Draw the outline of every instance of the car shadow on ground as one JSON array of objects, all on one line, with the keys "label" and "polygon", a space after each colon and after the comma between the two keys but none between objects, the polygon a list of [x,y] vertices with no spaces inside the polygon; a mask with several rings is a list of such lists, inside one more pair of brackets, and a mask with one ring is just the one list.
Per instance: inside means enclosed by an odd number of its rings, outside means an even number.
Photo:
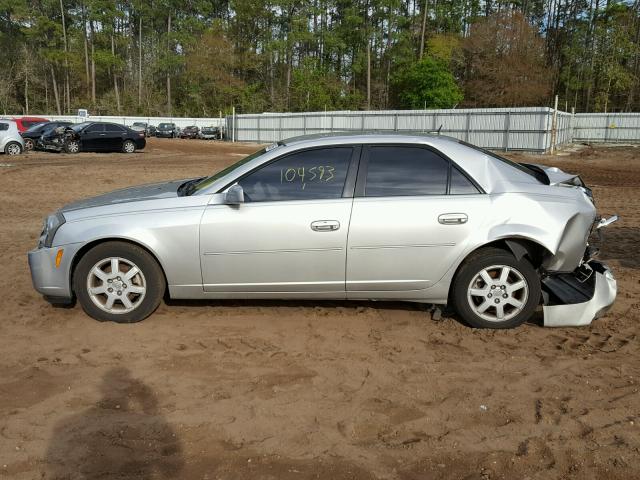
[{"label": "car shadow on ground", "polygon": [[159,411],[157,398],[152,389],[140,380],[133,377],[128,369],[119,367],[110,369],[103,377],[99,388],[102,396],[97,403],[80,413],[63,419],[55,426],[44,461],[45,470],[43,477],[47,479],[88,478],[177,479],[184,463],[181,443],[173,429]]},{"label": "car shadow on ground", "polygon": [[[424,319],[437,322],[441,320],[450,319],[467,328],[472,328],[452,310],[443,306],[439,306],[441,317],[434,310],[434,305],[426,303],[391,301],[327,300],[236,300],[203,300],[175,299],[165,298],[164,303],[169,307],[203,307],[207,306],[231,308],[235,307],[276,308],[280,307],[291,308],[306,308],[310,309],[317,308],[336,309],[341,308],[351,311],[355,311],[369,308],[375,310],[386,310],[412,312],[417,312],[424,315]],[[535,312],[531,319],[525,323],[537,326],[544,326],[541,306],[539,310]]]}]

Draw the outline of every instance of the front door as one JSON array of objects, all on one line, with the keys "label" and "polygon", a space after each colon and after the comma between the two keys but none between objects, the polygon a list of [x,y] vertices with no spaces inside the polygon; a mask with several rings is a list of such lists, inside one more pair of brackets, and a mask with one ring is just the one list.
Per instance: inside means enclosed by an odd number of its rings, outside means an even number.
[{"label": "front door", "polygon": [[82,131],[81,136],[82,150],[89,151],[99,151],[103,149],[104,142],[104,138],[106,135],[104,128],[104,124],[100,123],[96,123],[88,126]]},{"label": "front door", "polygon": [[482,224],[488,200],[459,169],[448,160],[432,150],[416,146],[389,146],[368,146],[363,154],[353,208],[348,242],[347,265],[347,284],[348,298],[365,298],[384,295],[378,292],[397,292],[390,295],[397,299],[400,292],[408,292],[406,296],[416,296],[415,292],[429,288],[443,276],[462,252],[473,230]]},{"label": "front door", "polygon": [[351,192],[346,193],[345,182],[355,174],[353,167],[360,148],[348,146],[304,150],[283,156],[247,174],[237,182],[244,189],[245,201],[240,206],[210,205],[205,211],[200,228],[200,248],[204,290],[210,292],[253,292],[258,295],[286,297],[301,292],[316,293],[320,296],[343,298],[345,294],[345,270],[347,237],[352,204]]}]

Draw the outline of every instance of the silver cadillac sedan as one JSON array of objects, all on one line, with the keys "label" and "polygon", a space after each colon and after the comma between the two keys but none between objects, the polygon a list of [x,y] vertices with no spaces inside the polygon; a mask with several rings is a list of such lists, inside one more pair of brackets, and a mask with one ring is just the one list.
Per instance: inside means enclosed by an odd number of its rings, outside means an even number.
[{"label": "silver cadillac sedan", "polygon": [[128,323],[143,320],[156,309],[165,294],[174,299],[314,299],[391,300],[447,305],[472,327],[509,328],[522,324],[542,305],[545,326],[585,325],[604,313],[615,300],[616,283],[610,269],[593,259],[598,249],[588,242],[596,231],[615,220],[598,218],[591,192],[578,176],[540,165],[519,164],[460,141],[439,135],[373,133],[320,135],[294,138],[274,144],[211,176],[128,188],[67,205],[47,218],[37,248],[28,254],[34,288],[53,304],[70,303],[77,299],[87,314],[98,320]]}]

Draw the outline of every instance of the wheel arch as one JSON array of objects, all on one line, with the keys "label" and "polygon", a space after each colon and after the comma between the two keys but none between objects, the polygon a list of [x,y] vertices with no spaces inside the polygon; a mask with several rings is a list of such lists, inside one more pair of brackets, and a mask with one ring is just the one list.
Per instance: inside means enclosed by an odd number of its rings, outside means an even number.
[{"label": "wheel arch", "polygon": [[[166,270],[158,255],[147,245],[138,241],[123,237],[105,237],[92,240],[83,245],[75,254],[72,260],[69,272],[69,282],[71,292],[75,295],[73,288],[73,278],[77,265],[82,257],[91,249],[101,244],[111,242],[116,242],[127,243],[141,248],[151,255],[158,264],[162,272],[165,285],[166,288],[168,285]],[[169,290],[167,287],[167,293]]]}]

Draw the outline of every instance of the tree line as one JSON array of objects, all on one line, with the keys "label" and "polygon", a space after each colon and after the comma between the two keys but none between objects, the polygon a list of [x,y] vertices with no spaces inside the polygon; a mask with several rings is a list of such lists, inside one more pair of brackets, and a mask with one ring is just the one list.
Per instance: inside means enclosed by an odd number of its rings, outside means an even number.
[{"label": "tree line", "polygon": [[215,116],[228,113],[234,105],[239,112],[528,106],[550,105],[555,94],[559,95],[560,107],[580,111],[639,111],[640,0],[462,0],[0,0],[0,46],[3,67],[0,71],[0,110],[4,113],[70,113],[85,107],[93,114]]}]

